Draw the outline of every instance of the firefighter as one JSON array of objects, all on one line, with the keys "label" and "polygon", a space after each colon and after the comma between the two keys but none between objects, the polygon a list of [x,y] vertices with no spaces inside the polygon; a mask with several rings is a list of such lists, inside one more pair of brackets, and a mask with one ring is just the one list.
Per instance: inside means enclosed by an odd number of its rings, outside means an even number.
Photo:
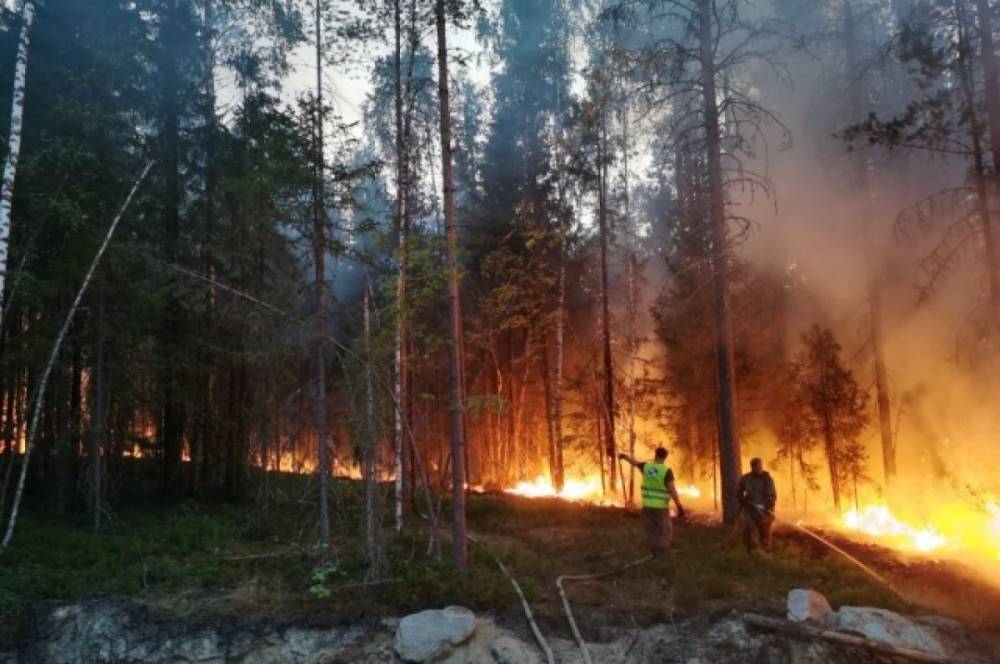
[{"label": "firefighter", "polygon": [[752,458],[751,463],[751,471],[742,476],[737,487],[737,494],[743,519],[742,528],[742,537],[748,553],[752,553],[758,545],[769,553],[772,546],[772,526],[775,519],[775,508],[777,496],[774,480],[764,468],[761,458]]},{"label": "firefighter", "polygon": [[672,470],[665,463],[668,453],[664,447],[658,447],[655,452],[655,460],[650,462],[639,462],[626,453],[619,454],[619,458],[628,462],[642,473],[642,514],[648,546],[654,556],[662,556],[670,544],[672,533],[669,505],[670,497],[675,501],[678,519],[684,520],[685,512],[678,495]]}]

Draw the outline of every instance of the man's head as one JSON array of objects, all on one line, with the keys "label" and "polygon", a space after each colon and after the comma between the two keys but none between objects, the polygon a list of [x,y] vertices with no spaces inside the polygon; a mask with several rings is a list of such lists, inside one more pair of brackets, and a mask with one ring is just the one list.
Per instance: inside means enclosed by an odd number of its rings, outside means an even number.
[{"label": "man's head", "polygon": [[665,447],[660,446],[655,451],[655,460],[658,462],[663,462],[668,457],[668,452]]},{"label": "man's head", "polygon": [[750,461],[751,469],[752,473],[759,475],[764,472],[763,464],[761,458],[755,457]]}]

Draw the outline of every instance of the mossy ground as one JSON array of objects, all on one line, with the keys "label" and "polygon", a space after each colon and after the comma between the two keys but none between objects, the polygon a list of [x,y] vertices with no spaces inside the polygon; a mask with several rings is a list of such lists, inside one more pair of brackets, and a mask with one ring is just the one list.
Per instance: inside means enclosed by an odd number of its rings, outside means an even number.
[{"label": "mossy ground", "polygon": [[[315,514],[308,501],[287,499],[273,506],[265,520],[256,515],[254,505],[182,503],[170,506],[123,510],[100,532],[94,533],[84,517],[44,518],[29,511],[24,514],[12,547],[0,557],[0,622],[15,625],[31,605],[42,600],[67,600],[111,594],[126,594],[186,607],[238,612],[242,616],[281,613],[351,621],[455,603],[493,614],[508,624],[523,621],[516,594],[491,557],[500,557],[519,580],[543,629],[568,636],[554,581],[559,575],[592,573],[611,569],[644,555],[641,520],[618,509],[500,496],[470,496],[469,529],[481,542],[470,547],[470,568],[460,573],[447,561],[450,541],[445,531],[444,563],[427,556],[427,526],[421,521],[401,538],[387,532],[387,583],[364,585],[365,567],[360,534],[360,488],[344,480],[335,485],[334,559],[317,591]],[[779,532],[771,556],[748,556],[725,528],[708,521],[697,521],[675,529],[673,546],[667,556],[601,581],[567,584],[574,609],[588,638],[601,638],[603,629],[716,615],[734,610],[780,612],[788,589],[805,586],[823,592],[833,604],[869,605],[914,611],[895,594],[819,544],[793,531]],[[1000,608],[998,593],[970,584],[951,568],[935,568],[935,583],[959,584]],[[925,574],[920,567],[904,566],[895,576]]]}]

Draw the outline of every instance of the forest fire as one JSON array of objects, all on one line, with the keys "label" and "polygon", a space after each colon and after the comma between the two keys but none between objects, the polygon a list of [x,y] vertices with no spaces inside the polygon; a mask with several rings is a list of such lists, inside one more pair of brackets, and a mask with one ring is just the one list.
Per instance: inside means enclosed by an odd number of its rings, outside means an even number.
[{"label": "forest fire", "polygon": [[[503,491],[506,493],[531,498],[541,498],[546,497],[559,498],[567,501],[611,505],[619,503],[606,492],[598,475],[593,475],[577,479],[567,478],[561,491],[557,491],[551,481],[546,476],[538,476],[532,481],[521,481]],[[678,494],[690,498],[700,498],[702,494],[699,488],[692,484],[677,487]]]},{"label": "forest fire", "polygon": [[[943,504],[922,517],[894,511],[884,502],[863,503],[824,523],[822,519],[806,519],[799,522],[805,525],[829,526],[854,539],[869,541],[905,554],[945,556],[951,558],[970,558],[1000,561],[1000,501],[989,497],[975,505],[959,501]],[[547,476],[540,475],[532,480],[522,480],[503,490],[508,494],[529,498],[555,498],[571,502],[611,506],[621,504],[622,500],[606,492],[599,475],[594,474],[566,479],[563,489],[559,492]],[[677,486],[678,493],[684,498],[697,501],[705,495],[694,483]]]},{"label": "forest fire", "polygon": [[836,526],[855,536],[862,536],[876,543],[888,546],[900,552],[968,559],[977,563],[1000,561],[1000,502],[989,497],[978,504],[956,501],[940,505],[921,519],[900,516],[883,503],[873,503],[844,513]]},{"label": "forest fire", "polygon": [[886,505],[872,504],[860,509],[854,509],[844,513],[842,525],[851,531],[859,532],[877,539],[890,541],[900,550],[913,550],[923,553],[934,552],[946,546],[949,541],[934,527],[929,525],[919,528],[898,519]]},{"label": "forest fire", "polygon": [[532,481],[522,481],[505,490],[506,493],[532,498],[555,497],[575,502],[589,502],[598,503],[603,502],[604,498],[600,478],[595,476],[579,479],[566,478],[562,491],[557,491],[549,479],[543,476],[539,476]]}]

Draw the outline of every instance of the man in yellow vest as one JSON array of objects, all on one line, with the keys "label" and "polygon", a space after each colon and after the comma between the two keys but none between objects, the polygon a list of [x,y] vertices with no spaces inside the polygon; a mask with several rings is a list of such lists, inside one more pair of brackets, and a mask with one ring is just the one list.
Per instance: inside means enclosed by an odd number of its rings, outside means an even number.
[{"label": "man in yellow vest", "polygon": [[642,473],[642,512],[648,545],[654,556],[661,556],[666,550],[671,542],[672,530],[669,507],[670,497],[675,501],[679,520],[685,518],[685,512],[676,489],[673,472],[665,463],[668,453],[664,447],[658,447],[655,452],[655,460],[651,462],[638,462],[630,455],[623,453],[618,457],[628,462]]}]

